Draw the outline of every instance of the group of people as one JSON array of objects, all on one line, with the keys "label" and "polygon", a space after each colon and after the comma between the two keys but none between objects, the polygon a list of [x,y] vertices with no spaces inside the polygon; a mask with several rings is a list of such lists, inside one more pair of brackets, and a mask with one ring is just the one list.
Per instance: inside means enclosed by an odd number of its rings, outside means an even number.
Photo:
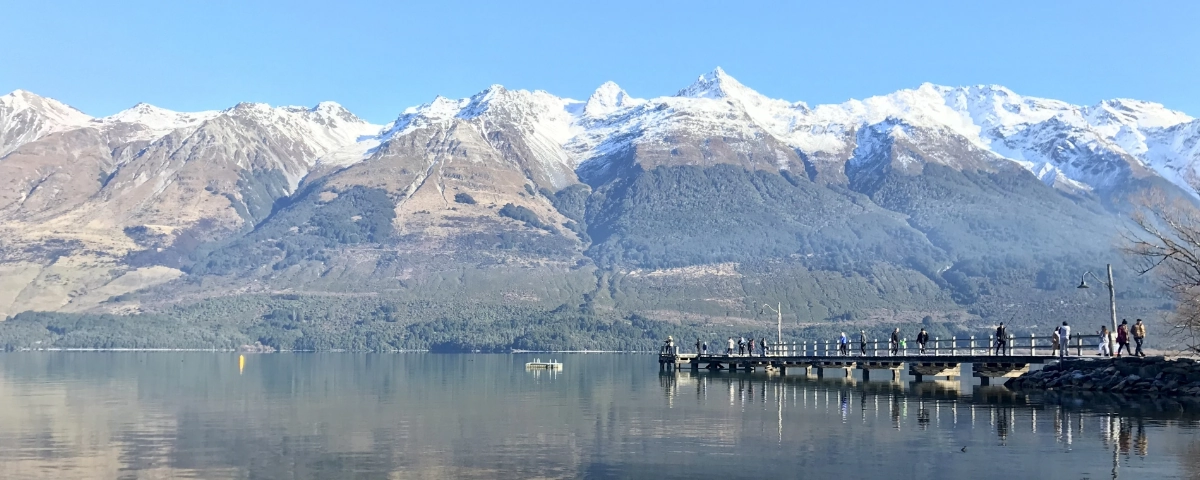
[{"label": "group of people", "polygon": [[[1123,319],[1121,324],[1117,326],[1115,342],[1117,347],[1116,352],[1112,351],[1111,344],[1113,340],[1111,333],[1107,327],[1102,325],[1099,332],[1100,340],[1098,347],[1098,354],[1102,356],[1113,356],[1120,357],[1123,352],[1129,355],[1145,357],[1142,347],[1146,335],[1145,324],[1138,318],[1131,329],[1127,319]],[[1130,347],[1130,338],[1133,339],[1136,349]]]},{"label": "group of people", "polygon": [[[763,356],[769,355],[770,351],[769,345],[765,337],[758,340],[751,338],[740,337],[736,339],[730,336],[727,341],[726,355],[738,355],[745,355],[754,356],[756,351]],[[697,352],[702,355],[708,355],[708,343],[697,339],[695,344]]]},{"label": "group of people", "polygon": [[[1101,326],[1100,332],[1099,355],[1120,357],[1123,352],[1129,355],[1145,357],[1142,348],[1146,333],[1145,325],[1140,317],[1131,327],[1126,318],[1117,328],[1115,341],[1117,348],[1115,355],[1110,346],[1111,334],[1106,326]],[[770,348],[765,337],[758,340],[728,337],[726,355],[755,356],[757,353],[767,357],[770,353]],[[1052,346],[1052,354],[1061,357],[1068,356],[1068,348],[1071,335],[1071,327],[1065,321],[1054,330],[1051,338]],[[1004,355],[1007,351],[1009,337],[1002,321],[994,333],[993,355]],[[888,342],[890,354],[895,355],[907,349],[907,343],[897,326],[891,333]],[[852,340],[842,331],[836,342],[838,355],[849,356],[852,348]],[[920,354],[926,354],[930,336],[923,327],[915,338]],[[860,330],[858,337],[858,349],[860,355],[867,356],[867,339],[865,330]],[[708,355],[709,344],[697,339],[695,345],[696,352],[702,355]],[[668,337],[666,348],[674,348],[673,339]],[[1130,338],[1136,344],[1136,349],[1130,347]]]}]

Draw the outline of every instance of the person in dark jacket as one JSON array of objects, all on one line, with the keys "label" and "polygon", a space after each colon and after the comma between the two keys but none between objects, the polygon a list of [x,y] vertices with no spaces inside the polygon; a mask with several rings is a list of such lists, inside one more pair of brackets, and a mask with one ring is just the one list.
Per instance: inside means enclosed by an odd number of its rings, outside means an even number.
[{"label": "person in dark jacket", "polygon": [[860,354],[864,357],[866,354],[866,343],[867,343],[865,335],[865,330],[861,330],[859,338],[860,348]]},{"label": "person in dark jacket", "polygon": [[995,349],[993,353],[994,355],[1005,354],[1005,347],[1007,343],[1007,334],[1003,323],[1001,321],[996,331],[996,340]]},{"label": "person in dark jacket", "polygon": [[929,337],[927,332],[923,327],[919,333],[916,339],[920,349],[921,354],[926,354],[926,347]]},{"label": "person in dark jacket", "polygon": [[1115,356],[1120,357],[1122,352],[1128,354],[1132,353],[1129,347],[1129,329],[1127,319],[1123,319],[1121,324],[1117,328],[1116,343],[1119,346]]},{"label": "person in dark jacket", "polygon": [[890,351],[892,355],[897,355],[899,347],[900,339],[900,332],[898,327],[893,330],[889,343],[890,343]]}]

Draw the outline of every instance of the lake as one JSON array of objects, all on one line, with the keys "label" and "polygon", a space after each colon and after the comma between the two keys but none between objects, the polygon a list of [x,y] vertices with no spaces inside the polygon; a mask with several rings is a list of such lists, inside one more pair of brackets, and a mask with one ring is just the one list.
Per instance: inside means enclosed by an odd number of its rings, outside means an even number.
[{"label": "lake", "polygon": [[[243,369],[233,353],[119,352],[18,352],[0,354],[0,479],[203,478],[207,479],[342,478],[933,478],[961,479],[1200,478],[1200,414],[1188,404],[1145,397],[1027,394],[978,385],[978,380],[943,381],[816,379],[797,374],[660,372],[653,354],[447,355],[435,354],[246,354]],[[536,358],[563,360],[563,371],[526,371],[523,364]]]}]

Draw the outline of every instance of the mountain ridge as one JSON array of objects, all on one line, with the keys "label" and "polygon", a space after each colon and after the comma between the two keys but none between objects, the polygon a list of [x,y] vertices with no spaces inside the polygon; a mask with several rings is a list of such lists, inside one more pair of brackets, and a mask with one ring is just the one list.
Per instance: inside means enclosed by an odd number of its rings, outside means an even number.
[{"label": "mountain ridge", "polygon": [[[930,84],[858,100],[816,106],[765,97],[742,84],[719,67],[670,97],[643,99],[630,96],[610,81],[601,85],[587,102],[558,97],[543,91],[509,90],[495,84],[470,97],[454,101],[440,96],[425,105],[409,107],[389,125],[378,126],[363,122],[354,138],[325,143],[329,150],[339,150],[355,144],[386,140],[416,123],[445,121],[450,117],[470,119],[496,108],[524,109],[531,128],[542,137],[543,155],[572,168],[620,147],[612,142],[638,131],[653,134],[653,124],[661,124],[664,110],[677,115],[742,115],[754,125],[806,156],[817,157],[845,152],[844,132],[895,118],[926,128],[947,128],[1036,174],[1052,183],[1065,177],[1077,189],[1106,189],[1146,167],[1195,195],[1200,181],[1200,153],[1180,145],[1195,145],[1192,132],[1200,128],[1195,118],[1153,102],[1120,98],[1103,100],[1092,106],[1079,106],[1056,100],[1021,96],[1000,85],[949,87]],[[268,107],[263,104],[240,104],[223,110],[188,113],[162,109],[144,103],[107,117],[91,118],[57,101],[19,90],[4,97],[22,96],[24,104],[45,103],[50,124],[6,143],[9,151],[51,132],[98,124],[129,123],[145,127],[137,139],[150,140],[177,128],[190,127],[218,115],[267,109],[295,112],[306,107]],[[1078,168],[1076,156],[1109,156],[1108,164],[1097,169]],[[308,111],[335,107],[346,122],[357,123],[357,117],[333,102],[324,102]],[[706,102],[679,102],[674,99],[737,102],[734,112]],[[715,133],[737,127],[736,122],[707,124]],[[1045,137],[1065,134],[1072,138],[1069,146]],[[0,115],[0,125],[11,131],[7,121]],[[64,114],[64,108],[79,114]],[[1086,152],[1063,151],[1083,148]]]},{"label": "mountain ridge", "polygon": [[[133,313],[175,308],[183,301],[218,302],[258,295],[368,296],[393,306],[423,300],[501,310],[514,306],[603,316],[646,315],[679,321],[747,321],[747,306],[763,295],[785,296],[812,319],[839,321],[937,316],[950,324],[991,319],[1017,303],[1027,312],[1066,307],[1055,296],[1090,259],[1116,254],[1111,241],[1131,197],[1153,188],[1196,199],[1200,145],[1200,121],[1155,103],[1118,99],[1087,107],[1019,95],[1001,86],[943,87],[930,84],[842,104],[816,105],[764,97],[717,68],[671,96],[641,99],[606,81],[584,101],[493,85],[465,99],[441,98],[405,109],[386,126],[366,122],[333,101],[305,107],[242,103],[220,110],[185,113],[142,104],[98,120],[23,91],[0,105],[0,129],[9,151],[0,158],[0,316],[31,310]],[[1137,281],[1135,306],[1152,310],[1163,302],[1148,283]]]}]

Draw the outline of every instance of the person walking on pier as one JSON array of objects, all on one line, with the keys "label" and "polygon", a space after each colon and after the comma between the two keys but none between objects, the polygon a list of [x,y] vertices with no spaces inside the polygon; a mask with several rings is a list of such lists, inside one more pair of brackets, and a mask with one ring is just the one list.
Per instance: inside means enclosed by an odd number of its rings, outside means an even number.
[{"label": "person walking on pier", "polygon": [[702,342],[701,347],[700,353],[702,356],[707,355],[707,342]]},{"label": "person walking on pier", "polygon": [[1004,324],[1001,321],[996,331],[996,346],[993,355],[997,355],[1004,354],[1007,341],[1007,336]]},{"label": "person walking on pier", "polygon": [[749,356],[754,356],[755,344],[755,340],[752,338],[748,340],[748,352]]},{"label": "person walking on pier", "polygon": [[765,357],[769,355],[769,350],[767,341],[765,337],[761,338],[759,343],[762,354]]},{"label": "person walking on pier", "polygon": [[735,346],[735,342],[733,338],[734,337],[729,337],[728,341],[727,354],[728,355],[732,356],[734,351]]},{"label": "person walking on pier", "polygon": [[695,342],[696,352],[698,355],[702,353],[701,350],[701,342],[698,337]]},{"label": "person walking on pier", "polygon": [[900,332],[898,326],[892,333],[889,342],[891,355],[897,355],[899,347],[900,341]]},{"label": "person walking on pier", "polygon": [[922,328],[919,333],[916,339],[920,350],[921,355],[926,353],[926,346],[929,337],[928,334],[924,328]]},{"label": "person walking on pier", "polygon": [[847,336],[845,332],[841,332],[840,336],[838,340],[839,346],[839,355],[844,356],[849,356],[849,341]]},{"label": "person walking on pier", "polygon": [[1132,353],[1129,347],[1128,328],[1128,324],[1127,319],[1122,319],[1122,323],[1117,328],[1117,333],[1116,340],[1118,347],[1115,357],[1120,357],[1122,353],[1130,354]]},{"label": "person walking on pier", "polygon": [[1146,335],[1145,325],[1139,317],[1136,321],[1132,329],[1132,333],[1136,347],[1135,356],[1146,357],[1142,350],[1144,339]]},{"label": "person walking on pier", "polygon": [[865,335],[865,330],[860,330],[859,342],[860,346],[860,356],[866,356],[866,343],[867,343]]},{"label": "person walking on pier", "polygon": [[1061,359],[1067,356],[1067,351],[1069,346],[1070,334],[1070,328],[1067,322],[1065,320],[1058,329],[1058,335],[1060,343],[1059,356]]},{"label": "person walking on pier", "polygon": [[1111,356],[1112,352],[1110,350],[1109,344],[1111,339],[1107,326],[1102,325],[1100,331],[1098,332],[1100,339],[1098,349],[1098,355],[1103,356]]},{"label": "person walking on pier", "polygon": [[738,346],[738,354],[741,355],[745,355],[745,350],[746,342],[744,337],[739,337]]}]

